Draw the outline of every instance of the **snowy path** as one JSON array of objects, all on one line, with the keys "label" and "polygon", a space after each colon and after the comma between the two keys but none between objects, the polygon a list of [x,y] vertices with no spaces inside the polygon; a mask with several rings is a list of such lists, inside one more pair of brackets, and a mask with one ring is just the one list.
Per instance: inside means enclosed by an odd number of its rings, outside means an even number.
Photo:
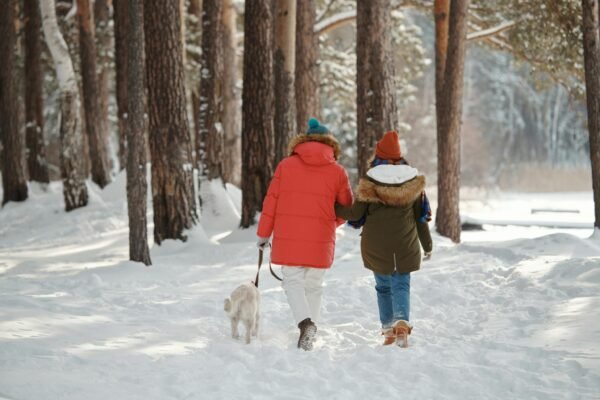
[{"label": "snowy path", "polygon": [[[254,278],[256,254],[252,232],[235,232],[217,244],[207,239],[219,233],[213,216],[205,216],[208,235],[196,228],[187,243],[170,243],[151,250],[154,264],[150,269],[127,261],[126,213],[121,181],[99,194],[95,191],[90,208],[63,215],[59,186],[52,186],[47,194],[35,189],[33,199],[24,204],[10,204],[0,211],[0,398],[16,400],[61,399],[340,399],[502,399],[600,399],[600,239],[584,239],[561,233],[530,239],[484,243],[469,242],[455,247],[437,237],[434,257],[412,276],[412,321],[415,326],[409,350],[380,346],[375,293],[371,276],[361,267],[357,231],[340,229],[335,267],[327,274],[323,303],[323,315],[315,351],[306,354],[295,349],[296,333],[283,292],[265,270],[261,279],[263,317],[260,338],[248,346],[230,339],[228,322],[222,310],[223,300],[237,284]],[[235,221],[233,215],[221,215],[221,221]]]}]

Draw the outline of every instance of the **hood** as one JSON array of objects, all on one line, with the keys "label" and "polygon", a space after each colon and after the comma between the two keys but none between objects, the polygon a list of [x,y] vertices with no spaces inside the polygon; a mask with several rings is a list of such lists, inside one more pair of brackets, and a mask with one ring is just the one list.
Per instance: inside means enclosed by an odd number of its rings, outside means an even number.
[{"label": "hood", "polygon": [[291,139],[289,145],[288,144],[289,155],[297,154],[305,163],[313,165],[322,165],[334,163],[338,159],[340,152],[340,146],[336,139],[331,135],[317,134],[300,134]]},{"label": "hood", "polygon": [[370,203],[380,203],[392,206],[405,206],[413,203],[421,194],[424,191],[426,182],[424,175],[418,175],[417,169],[404,165],[382,165],[370,169],[367,173],[367,177],[360,179],[357,189],[357,200]]}]

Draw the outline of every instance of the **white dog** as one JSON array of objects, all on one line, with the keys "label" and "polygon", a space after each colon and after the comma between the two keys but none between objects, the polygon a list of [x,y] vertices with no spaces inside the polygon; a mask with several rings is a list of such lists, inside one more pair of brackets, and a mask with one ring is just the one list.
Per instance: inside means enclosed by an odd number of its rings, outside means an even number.
[{"label": "white dog", "polygon": [[257,287],[252,283],[247,283],[239,286],[231,293],[230,298],[225,299],[224,305],[224,309],[230,318],[232,335],[233,339],[239,339],[238,325],[241,320],[246,328],[245,340],[248,345],[251,341],[251,336],[257,336],[258,332],[259,322],[260,294]]}]

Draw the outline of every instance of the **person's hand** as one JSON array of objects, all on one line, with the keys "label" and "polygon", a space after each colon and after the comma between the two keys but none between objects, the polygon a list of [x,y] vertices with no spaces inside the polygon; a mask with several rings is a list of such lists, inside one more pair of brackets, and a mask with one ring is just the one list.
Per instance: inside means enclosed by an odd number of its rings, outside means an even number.
[{"label": "person's hand", "polygon": [[257,242],[257,246],[259,250],[263,251],[269,244],[269,238],[265,238],[259,237]]},{"label": "person's hand", "polygon": [[425,252],[424,255],[423,260],[429,260],[431,257],[432,253],[430,250],[429,252]]}]

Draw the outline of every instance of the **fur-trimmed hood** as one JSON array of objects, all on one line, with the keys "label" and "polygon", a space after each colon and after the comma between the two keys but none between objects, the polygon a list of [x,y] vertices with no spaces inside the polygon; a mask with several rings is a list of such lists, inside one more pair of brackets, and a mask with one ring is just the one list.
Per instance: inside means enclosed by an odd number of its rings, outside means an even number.
[{"label": "fur-trimmed hood", "polygon": [[337,140],[330,134],[299,134],[291,139],[288,146],[288,154],[292,155],[297,152],[295,150],[298,145],[309,142],[317,142],[322,143],[329,146],[333,149],[333,156],[335,160],[338,160],[341,152],[340,146]]},{"label": "fur-trimmed hood", "polygon": [[363,202],[372,203],[380,203],[392,206],[405,206],[413,203],[421,194],[425,188],[426,183],[424,175],[418,175],[414,178],[401,184],[390,185],[378,182],[371,178],[361,178],[356,191],[358,200]]}]

